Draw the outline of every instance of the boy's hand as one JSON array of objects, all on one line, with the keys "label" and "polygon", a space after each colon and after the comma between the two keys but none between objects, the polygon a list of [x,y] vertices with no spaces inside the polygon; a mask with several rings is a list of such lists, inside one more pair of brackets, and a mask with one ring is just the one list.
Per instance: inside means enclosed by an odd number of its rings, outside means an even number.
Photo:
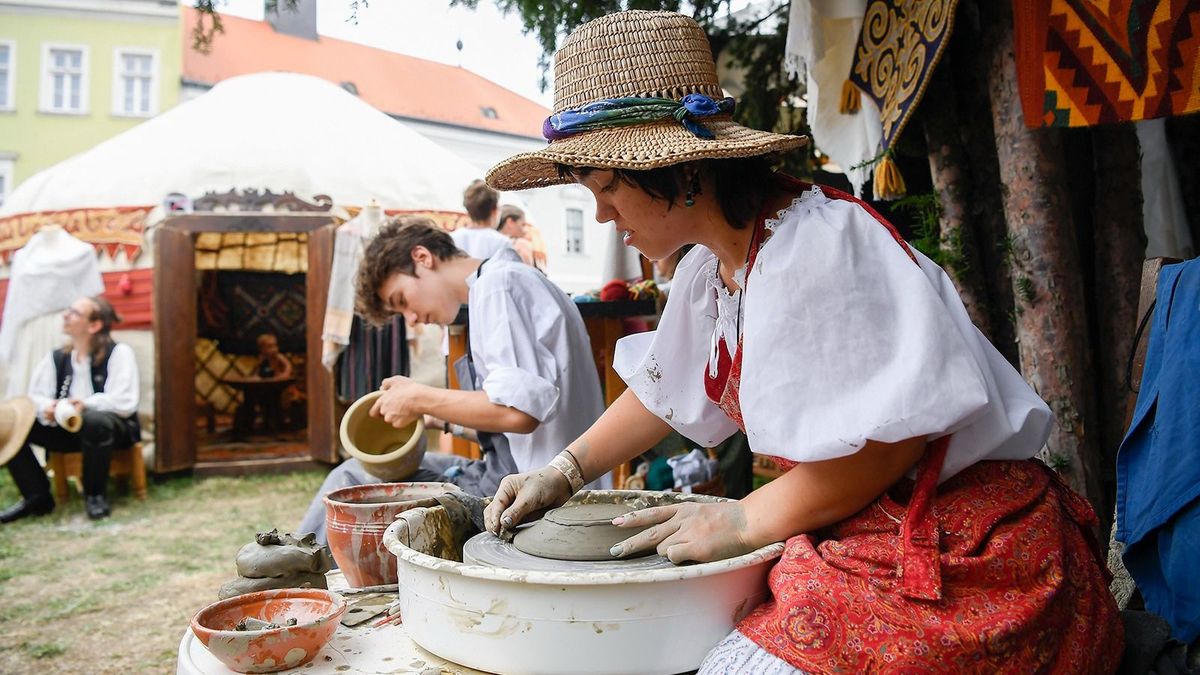
[{"label": "boy's hand", "polygon": [[403,376],[396,376],[385,379],[382,383],[380,389],[382,393],[371,408],[370,415],[381,417],[389,424],[397,428],[403,428],[419,417],[423,412],[421,401],[422,394],[429,388]]}]

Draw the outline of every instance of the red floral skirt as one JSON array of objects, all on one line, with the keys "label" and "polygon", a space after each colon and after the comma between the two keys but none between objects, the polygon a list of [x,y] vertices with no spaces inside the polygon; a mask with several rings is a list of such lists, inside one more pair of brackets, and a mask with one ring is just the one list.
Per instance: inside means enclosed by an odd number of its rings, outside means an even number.
[{"label": "red floral skirt", "polygon": [[1123,631],[1089,528],[1097,521],[1091,507],[1041,464],[1033,461],[984,461],[966,469],[936,488],[931,513],[939,531],[927,533],[928,564],[911,564],[916,557],[905,551],[908,497],[895,488],[852,517],[818,533],[793,537],[768,577],[773,598],[739,623],[738,630],[770,653],[809,673],[952,673],[999,672],[1112,673],[1122,655]]}]

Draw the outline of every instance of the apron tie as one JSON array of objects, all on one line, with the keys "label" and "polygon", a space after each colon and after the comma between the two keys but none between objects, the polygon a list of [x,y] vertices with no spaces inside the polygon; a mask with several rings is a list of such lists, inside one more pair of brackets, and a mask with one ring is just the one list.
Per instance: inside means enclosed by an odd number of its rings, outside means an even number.
[{"label": "apron tie", "polygon": [[921,461],[912,495],[909,501],[901,530],[900,592],[907,597],[922,600],[940,600],[942,596],[942,584],[940,564],[939,526],[933,507],[939,477],[950,441],[951,436],[945,435],[929,443],[925,455]]}]

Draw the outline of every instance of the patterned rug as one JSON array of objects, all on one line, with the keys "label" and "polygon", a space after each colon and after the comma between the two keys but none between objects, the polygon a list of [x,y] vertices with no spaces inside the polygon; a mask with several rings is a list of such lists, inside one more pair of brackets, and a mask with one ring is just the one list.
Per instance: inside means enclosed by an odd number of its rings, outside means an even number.
[{"label": "patterned rug", "polygon": [[1013,3],[1019,87],[1026,124],[1030,127],[1069,127],[1154,118],[1200,111],[1200,0],[1022,0]]},{"label": "patterned rug", "polygon": [[871,0],[867,5],[849,79],[865,95],[872,99],[879,108],[882,127],[881,153],[892,147],[920,100],[931,72],[936,65],[951,33],[957,0],[925,0],[919,3],[908,0]]},{"label": "patterned rug", "polygon": [[259,334],[270,333],[276,335],[281,352],[286,353],[304,353],[306,344],[305,331],[306,302],[304,274],[288,274],[272,272],[228,271],[206,271],[202,279],[198,304],[198,333],[200,337],[215,340],[223,353],[237,355],[258,354],[256,340]]}]

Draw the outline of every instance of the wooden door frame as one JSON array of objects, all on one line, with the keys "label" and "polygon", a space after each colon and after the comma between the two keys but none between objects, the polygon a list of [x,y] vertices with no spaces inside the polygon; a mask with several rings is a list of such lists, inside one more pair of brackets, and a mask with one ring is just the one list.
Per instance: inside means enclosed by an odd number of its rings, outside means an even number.
[{"label": "wooden door frame", "polygon": [[[332,266],[334,229],[339,222],[328,213],[285,212],[261,212],[191,213],[169,217],[156,229],[154,273],[155,416],[155,472],[165,472],[202,468],[213,473],[288,469],[317,462],[325,464],[337,462],[337,449],[334,441],[333,378],[321,363],[323,321]],[[303,233],[308,234],[306,285],[306,369],[309,459],[253,460],[200,467],[196,461],[195,386],[196,301],[195,240],[200,233]],[[165,258],[173,264],[169,270],[162,263],[169,246],[182,248],[181,236],[186,236],[191,245],[191,257],[183,256],[182,251],[168,252]],[[180,387],[178,373],[186,367],[188,387]]]}]

